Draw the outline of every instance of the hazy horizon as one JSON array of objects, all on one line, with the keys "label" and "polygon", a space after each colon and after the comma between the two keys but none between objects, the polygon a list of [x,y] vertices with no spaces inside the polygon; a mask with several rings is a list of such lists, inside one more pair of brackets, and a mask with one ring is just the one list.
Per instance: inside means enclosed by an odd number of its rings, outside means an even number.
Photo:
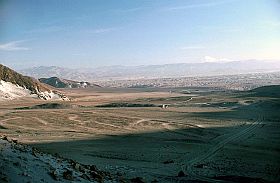
[{"label": "hazy horizon", "polygon": [[255,1],[251,0],[245,1],[238,0],[184,1],[177,0],[171,2],[166,0],[160,1],[85,1],[81,2],[75,1],[1,1],[0,5],[0,62],[14,68],[26,68],[36,66],[56,66],[74,68],[98,67],[116,65],[134,66],[139,65],[157,65],[179,63],[220,62],[243,60],[280,60],[280,53],[277,49],[280,45],[280,18],[279,13],[280,3],[276,0],[269,1],[261,0]]},{"label": "hazy horizon", "polygon": [[[143,67],[156,66],[179,65],[184,64],[186,65],[191,64],[189,65],[198,64],[217,64],[224,65],[232,63],[241,63],[239,62],[247,63],[251,63],[253,62],[268,65],[280,66],[280,60],[262,60],[250,59],[246,60],[241,60],[221,61],[212,61],[192,62],[183,63],[185,62],[172,63],[152,64],[154,63],[148,64],[139,64],[129,65],[119,64],[111,65],[91,66],[87,67],[82,65],[76,66],[68,66],[56,64],[50,65],[52,64],[38,64],[26,65],[14,63],[12,63],[0,61],[0,64],[2,64],[18,71],[21,70],[44,67],[47,68],[54,67],[68,69],[88,70],[93,69],[102,69],[111,68],[109,67],[115,68],[119,67],[126,68],[124,67],[130,68]],[[271,70],[271,71],[275,71],[275,69]],[[277,70],[278,70],[278,66],[276,69]]]},{"label": "hazy horizon", "polygon": [[68,66],[56,64],[50,65],[52,64],[30,65],[20,65],[7,62],[0,61],[0,65],[1,64],[16,70],[22,70],[36,68],[44,67],[47,68],[53,67],[69,69],[98,69],[114,67],[129,67],[133,68],[138,67],[160,66],[175,65],[180,65],[184,64],[186,65],[191,64],[189,65],[198,64],[203,65],[210,64],[223,64],[225,65],[231,63],[251,63],[256,62],[254,63],[269,64],[275,64],[280,66],[280,58],[279,60],[273,59],[275,60],[270,59],[264,60],[249,59],[245,60],[241,60],[221,61],[212,61],[192,62],[180,62],[174,63],[150,64],[136,64],[132,65],[116,64],[109,65],[93,66],[89,66],[87,67],[82,65],[76,66]]}]

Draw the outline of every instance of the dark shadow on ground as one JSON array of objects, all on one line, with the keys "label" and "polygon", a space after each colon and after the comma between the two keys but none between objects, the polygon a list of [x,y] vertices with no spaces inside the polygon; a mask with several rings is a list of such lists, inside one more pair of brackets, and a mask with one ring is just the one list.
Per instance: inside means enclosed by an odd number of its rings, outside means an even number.
[{"label": "dark shadow on ground", "polygon": [[[101,138],[96,138],[81,140],[75,140],[71,141],[34,144],[32,146],[49,153],[57,153],[64,157],[73,159],[84,164],[94,164],[98,167],[107,171],[113,171],[110,173],[119,173],[130,178],[143,176],[144,180],[151,179],[155,179],[161,182],[177,182],[189,180],[188,176],[188,172],[183,172],[186,174],[179,177],[180,167],[185,165],[184,159],[198,156],[205,151],[215,145],[215,138],[220,137],[223,135],[227,138],[226,134],[237,132],[241,127],[219,127],[221,128],[192,128],[173,130],[168,130],[152,132],[133,134],[105,136]],[[241,145],[235,144],[229,147],[238,146],[234,155],[241,158],[238,163],[243,165],[239,173],[233,174],[221,174],[219,178],[229,179],[233,177],[232,181],[239,180],[235,177],[240,177],[251,182],[265,182],[275,175],[275,183],[279,180],[280,160],[280,156],[271,157],[271,154],[275,154],[280,151],[277,144],[273,144],[270,148],[270,152],[263,151],[263,148],[255,145],[244,147],[240,150]],[[247,163],[246,159],[242,159],[243,153],[248,153],[250,160],[254,157],[254,167]],[[275,127],[272,136],[267,137],[280,139],[280,129]],[[268,164],[272,164],[273,168],[267,169],[262,165],[264,160]],[[264,138],[259,144],[264,144],[268,139]],[[260,124],[257,128],[264,128]],[[255,171],[255,176],[250,175]],[[265,131],[263,133],[271,133]],[[200,148],[204,145],[204,149]],[[230,162],[234,164],[238,162]],[[244,172],[248,172],[247,176]],[[242,126],[243,129],[247,126]],[[256,156],[255,151],[258,152]]]},{"label": "dark shadow on ground", "polygon": [[265,97],[276,98],[280,98],[280,85],[272,85],[270,86],[265,86],[254,89],[249,91],[247,95],[244,96],[246,97]]},{"label": "dark shadow on ground", "polygon": [[0,125],[0,129],[8,129],[4,127]]},{"label": "dark shadow on ground", "polygon": [[247,105],[243,105],[235,108],[233,108],[228,111],[216,112],[195,112],[190,116],[196,117],[200,117],[214,119],[222,119],[226,120],[229,119],[250,120],[262,120],[264,119],[268,121],[280,121],[280,99],[273,99],[269,98],[269,99],[258,100],[258,101]]},{"label": "dark shadow on ground", "polygon": [[[180,173],[181,167],[184,167],[188,161],[206,152],[220,142],[237,133],[242,129],[246,129],[251,124],[244,124],[241,126],[228,126],[226,122],[232,120],[248,122],[262,121],[262,124],[252,125],[255,130],[247,133],[240,139],[234,140],[234,139],[217,151],[224,151],[219,156],[215,162],[211,162],[207,165],[211,171],[215,170],[217,174],[214,177],[221,180],[235,182],[268,182],[268,180],[275,182],[280,182],[280,151],[279,147],[280,137],[280,99],[270,98],[260,99],[254,96],[254,102],[221,112],[200,112],[186,113],[186,119],[190,117],[197,117],[207,119],[212,119],[224,121],[226,127],[204,128],[193,126],[189,128],[172,130],[168,129],[159,131],[131,134],[115,135],[109,135],[98,138],[79,140],[71,140],[63,142],[58,142],[34,144],[31,145],[49,153],[57,153],[65,157],[73,159],[85,164],[95,164],[102,169],[108,170],[131,178],[140,176],[147,180],[151,180],[155,179],[161,182],[180,182],[197,181],[188,177],[188,172]],[[221,162],[225,162],[224,167],[212,167]],[[234,170],[222,172],[221,170],[226,170],[231,166]],[[204,165],[197,165],[197,167],[204,167]],[[234,167],[238,167],[235,171]]]}]

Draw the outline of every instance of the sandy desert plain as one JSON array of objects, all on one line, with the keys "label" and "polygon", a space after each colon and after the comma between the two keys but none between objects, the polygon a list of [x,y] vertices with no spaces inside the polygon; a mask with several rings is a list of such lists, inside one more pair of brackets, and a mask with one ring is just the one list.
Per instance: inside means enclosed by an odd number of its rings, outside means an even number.
[{"label": "sandy desert plain", "polygon": [[[254,92],[241,92],[220,90],[211,88],[174,88],[108,89],[104,88],[82,89],[66,89],[62,90],[73,100],[63,102],[22,99],[4,102],[0,102],[0,132],[22,143],[26,143],[43,151],[73,159],[84,164],[93,164],[102,170],[107,171],[118,176],[127,180],[138,177],[137,181],[150,182],[280,182],[280,111],[279,86],[275,94],[268,92],[266,86]],[[169,105],[166,109],[161,108],[162,104]]]}]

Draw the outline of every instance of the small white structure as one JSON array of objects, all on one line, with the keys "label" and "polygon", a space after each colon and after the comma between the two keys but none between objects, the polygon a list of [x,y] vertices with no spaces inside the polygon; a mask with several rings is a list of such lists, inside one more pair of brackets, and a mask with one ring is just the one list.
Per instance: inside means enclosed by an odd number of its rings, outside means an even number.
[{"label": "small white structure", "polygon": [[164,109],[168,108],[170,106],[167,104],[162,104],[161,108]]}]

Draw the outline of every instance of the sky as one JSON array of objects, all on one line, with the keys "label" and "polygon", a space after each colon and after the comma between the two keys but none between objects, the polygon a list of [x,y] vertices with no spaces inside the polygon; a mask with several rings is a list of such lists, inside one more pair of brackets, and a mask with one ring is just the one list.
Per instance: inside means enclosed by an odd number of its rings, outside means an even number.
[{"label": "sky", "polygon": [[249,59],[266,60],[280,60],[280,0],[153,0],[58,0],[0,0],[0,63],[17,68],[24,68],[36,66],[56,66],[85,68],[115,65],[150,65],[176,63],[188,63],[245,60]]}]

